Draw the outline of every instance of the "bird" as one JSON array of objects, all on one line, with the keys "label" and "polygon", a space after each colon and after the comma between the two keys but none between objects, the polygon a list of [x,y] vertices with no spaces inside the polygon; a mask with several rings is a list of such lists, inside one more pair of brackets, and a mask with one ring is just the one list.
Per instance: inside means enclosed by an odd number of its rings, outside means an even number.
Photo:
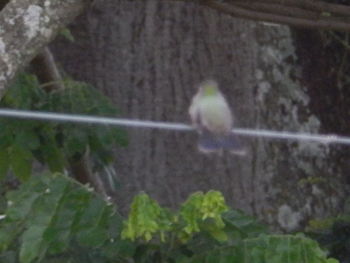
[{"label": "bird", "polygon": [[232,132],[233,124],[233,115],[225,97],[219,89],[218,83],[214,80],[207,80],[202,82],[199,86],[198,92],[193,97],[189,110],[189,114],[192,121],[192,125],[197,131],[199,135],[198,142],[198,148],[200,152],[207,153],[221,153],[225,150],[238,155],[245,155],[246,151],[240,142],[236,134]]}]

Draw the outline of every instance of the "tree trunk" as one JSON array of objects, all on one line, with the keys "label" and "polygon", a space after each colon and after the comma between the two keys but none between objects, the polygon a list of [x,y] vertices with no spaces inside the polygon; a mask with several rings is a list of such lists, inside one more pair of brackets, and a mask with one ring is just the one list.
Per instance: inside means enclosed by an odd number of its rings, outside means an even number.
[{"label": "tree trunk", "polygon": [[80,14],[87,5],[87,2],[82,0],[63,1],[49,0],[45,1],[33,0],[19,0],[10,2],[0,11],[0,99],[5,89],[18,71],[34,58],[37,53],[49,42],[55,37],[59,30],[79,14]]},{"label": "tree trunk", "polygon": [[[285,26],[270,26],[233,18],[213,10],[190,3],[158,1],[124,1],[104,0],[96,3],[87,14],[79,18],[72,27],[77,42],[57,41],[54,45],[56,58],[63,63],[64,69],[78,79],[90,82],[112,99],[127,118],[175,122],[189,122],[187,111],[191,98],[196,91],[198,83],[205,79],[212,78],[218,80],[231,105],[236,117],[235,127],[275,129],[294,131],[319,132],[321,122],[309,109],[309,101],[317,98],[307,96],[306,88],[299,84],[300,74],[290,29]],[[122,187],[116,194],[116,202],[124,209],[136,193],[143,190],[162,203],[175,207],[194,191],[214,189],[222,191],[231,207],[239,208],[285,230],[295,230],[311,217],[326,216],[338,212],[340,203],[346,192],[344,177],[335,170],[336,164],[329,154],[329,146],[301,142],[271,141],[260,138],[247,138],[243,139],[248,151],[247,157],[239,157],[226,153],[220,156],[203,155],[196,149],[196,134],[192,132],[167,131],[132,127],[129,131],[130,144],[126,149],[117,149],[116,166]]]}]

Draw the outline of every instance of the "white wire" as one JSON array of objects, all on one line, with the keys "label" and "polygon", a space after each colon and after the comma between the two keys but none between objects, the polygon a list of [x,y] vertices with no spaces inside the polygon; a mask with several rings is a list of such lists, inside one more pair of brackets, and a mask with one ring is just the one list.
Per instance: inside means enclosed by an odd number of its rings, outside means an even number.
[{"label": "white wire", "polygon": [[188,125],[177,123],[171,123],[148,121],[126,119],[122,119],[106,117],[97,117],[84,115],[70,114],[62,114],[58,113],[46,112],[24,111],[20,110],[0,109],[0,116],[6,117],[26,119],[43,120],[51,121],[68,122],[78,123],[99,124],[108,125],[127,126],[132,127],[155,128],[161,129],[180,130],[191,130],[192,128]]},{"label": "white wire", "polygon": [[[94,124],[111,125],[135,127],[150,128],[173,130],[186,131],[194,130],[191,126],[185,124],[137,120],[129,119],[123,119],[104,117],[98,117],[73,114],[65,114],[46,112],[41,112],[6,109],[0,109],[0,116],[5,117],[25,119],[40,120],[64,122],[83,123]],[[248,129],[236,128],[232,130],[237,134],[244,136],[263,137],[275,139],[310,141],[327,144],[332,143],[350,145],[350,137],[339,136],[335,135],[324,135],[305,133],[297,133],[278,131]]]}]

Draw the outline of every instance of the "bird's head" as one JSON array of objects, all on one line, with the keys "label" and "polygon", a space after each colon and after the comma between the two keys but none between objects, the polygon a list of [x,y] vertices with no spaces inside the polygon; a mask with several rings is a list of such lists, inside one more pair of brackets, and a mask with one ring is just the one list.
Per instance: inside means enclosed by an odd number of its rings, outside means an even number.
[{"label": "bird's head", "polygon": [[219,92],[218,83],[216,81],[212,80],[206,80],[208,81],[204,81],[200,86],[200,89],[201,93],[205,96],[214,96],[218,94]]}]

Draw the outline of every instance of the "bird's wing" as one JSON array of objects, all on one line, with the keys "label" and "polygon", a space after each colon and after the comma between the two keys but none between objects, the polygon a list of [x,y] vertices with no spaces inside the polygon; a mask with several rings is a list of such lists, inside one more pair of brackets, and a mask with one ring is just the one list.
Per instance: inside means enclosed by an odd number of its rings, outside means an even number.
[{"label": "bird's wing", "polygon": [[189,109],[189,114],[191,118],[193,126],[198,129],[200,129],[202,125],[201,122],[200,115],[199,102],[198,104],[199,97],[200,95],[198,94],[193,97],[191,105]]}]

